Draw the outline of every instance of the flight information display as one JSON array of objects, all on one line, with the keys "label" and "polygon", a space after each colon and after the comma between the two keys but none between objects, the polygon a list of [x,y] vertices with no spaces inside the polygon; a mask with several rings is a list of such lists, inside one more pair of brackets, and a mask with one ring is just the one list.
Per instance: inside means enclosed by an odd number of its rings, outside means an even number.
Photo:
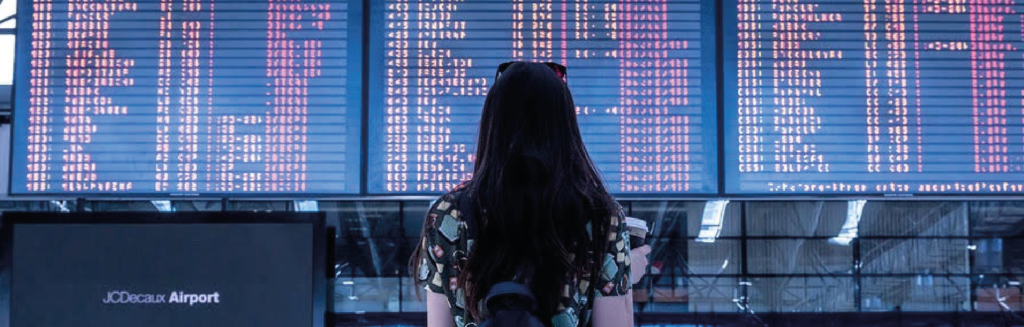
[{"label": "flight information display", "polygon": [[153,194],[157,195],[358,193],[360,189],[362,2],[343,0],[133,0],[111,1],[77,0],[24,0],[19,9],[11,192],[15,194]]},{"label": "flight information display", "polygon": [[494,1],[482,0],[385,0],[372,2],[370,32],[368,193],[435,193],[447,191],[471,176],[480,113],[498,65],[508,61],[556,62],[568,66],[568,80],[577,108],[580,126],[589,151],[611,191],[618,194],[717,193],[717,141],[715,99],[714,1],[682,0],[603,1],[599,0]]},{"label": "flight information display", "polygon": [[1019,194],[1024,192],[1024,17],[1024,2],[1009,0],[940,1],[936,0],[729,0],[724,5],[725,108],[725,193],[735,194],[807,193],[812,194]]}]

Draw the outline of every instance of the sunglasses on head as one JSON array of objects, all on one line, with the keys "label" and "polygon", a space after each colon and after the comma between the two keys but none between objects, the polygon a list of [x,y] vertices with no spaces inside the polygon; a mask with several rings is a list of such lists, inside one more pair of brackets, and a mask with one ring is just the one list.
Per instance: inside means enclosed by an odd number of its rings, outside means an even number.
[{"label": "sunglasses on head", "polygon": [[[553,70],[556,74],[563,82],[567,82],[567,68],[561,64],[550,62],[542,63]],[[495,81],[512,65],[516,63],[522,63],[522,61],[511,61],[499,65],[495,77]]]}]

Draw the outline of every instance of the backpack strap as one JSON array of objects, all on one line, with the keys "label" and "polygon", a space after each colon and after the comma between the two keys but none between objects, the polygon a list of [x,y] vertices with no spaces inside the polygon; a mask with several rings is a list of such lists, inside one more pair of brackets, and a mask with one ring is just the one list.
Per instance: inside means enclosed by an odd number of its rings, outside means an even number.
[{"label": "backpack strap", "polygon": [[531,291],[523,284],[512,282],[503,282],[495,285],[490,289],[485,301],[485,307],[487,307],[489,311],[493,312],[491,306],[496,303],[497,299],[507,296],[515,296],[521,299],[527,300],[529,306],[527,309],[532,312],[536,310],[536,304],[535,299]]}]

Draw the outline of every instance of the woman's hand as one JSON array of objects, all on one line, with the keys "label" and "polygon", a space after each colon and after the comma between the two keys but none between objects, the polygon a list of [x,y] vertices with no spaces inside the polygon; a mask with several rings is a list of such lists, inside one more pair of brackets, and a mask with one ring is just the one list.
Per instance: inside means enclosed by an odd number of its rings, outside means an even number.
[{"label": "woman's hand", "polygon": [[647,255],[651,253],[651,248],[648,244],[640,247],[630,250],[631,279],[633,284],[638,283],[645,275],[649,262]]}]

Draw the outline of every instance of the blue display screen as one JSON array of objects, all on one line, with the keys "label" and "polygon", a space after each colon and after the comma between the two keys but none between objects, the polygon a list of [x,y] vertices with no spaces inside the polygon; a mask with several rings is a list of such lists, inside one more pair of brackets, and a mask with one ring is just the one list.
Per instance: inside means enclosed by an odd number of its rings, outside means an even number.
[{"label": "blue display screen", "polygon": [[869,1],[803,0],[799,1],[733,0],[724,2],[724,73],[725,192],[731,194],[1019,194],[1024,192],[1024,42],[1024,5],[1008,1]]},{"label": "blue display screen", "polygon": [[103,2],[38,0],[20,2],[19,10],[11,188],[12,194],[187,195],[224,194],[325,194],[360,192],[362,63],[362,1],[341,0],[301,1],[148,0]]},{"label": "blue display screen", "polygon": [[624,2],[616,1],[481,1],[385,0],[371,2],[368,138],[367,192],[376,194],[445,192],[471,176],[480,112],[499,63],[516,60],[560,63],[568,67],[568,83],[573,94],[584,140],[610,191],[619,194],[717,194],[717,157],[714,1],[693,0]]},{"label": "blue display screen", "polygon": [[446,1],[406,0],[356,1],[218,1],[214,0],[109,2],[22,0],[19,9],[10,192],[21,195],[223,195],[438,194],[471,177],[480,112],[499,63],[516,60],[557,62],[566,66],[585,142],[611,192],[621,195],[918,194],[1024,194],[1024,6],[1008,1],[917,2],[913,1],[731,0],[720,3],[697,0],[651,1]]}]

